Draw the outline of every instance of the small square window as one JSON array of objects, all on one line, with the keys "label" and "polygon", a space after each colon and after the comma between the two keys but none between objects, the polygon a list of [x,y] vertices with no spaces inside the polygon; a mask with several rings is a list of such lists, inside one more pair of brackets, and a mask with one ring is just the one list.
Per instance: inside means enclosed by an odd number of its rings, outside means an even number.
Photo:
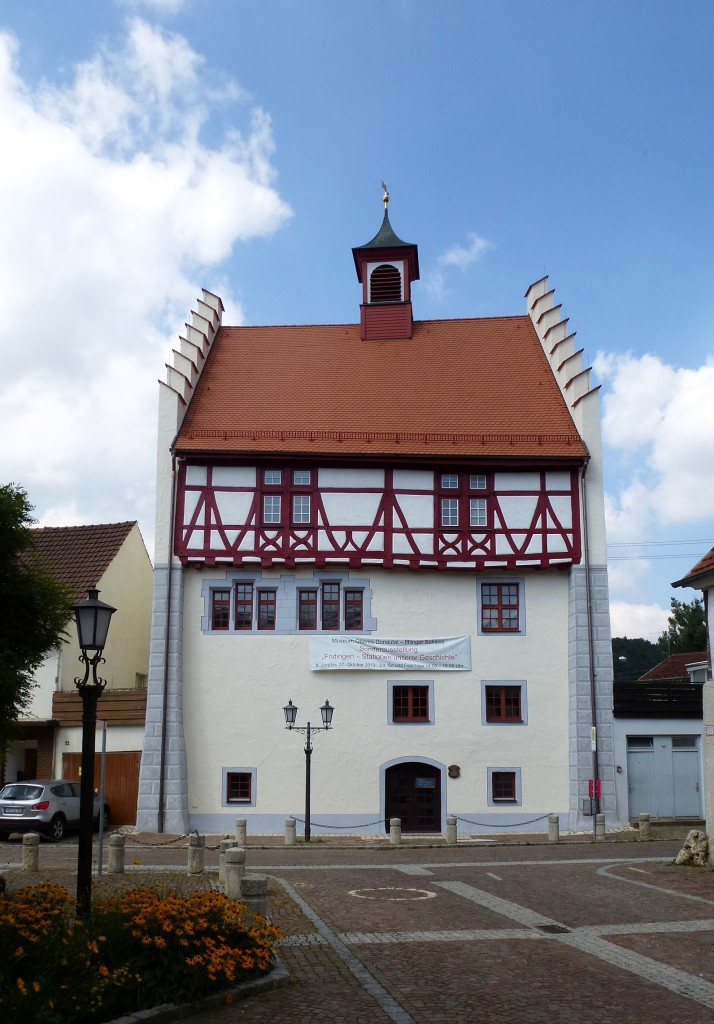
[{"label": "small square window", "polygon": [[510,632],[517,633],[520,629],[520,585],[516,583],[512,584],[501,583],[485,584],[481,584],[481,632]]},{"label": "small square window", "polygon": [[491,774],[491,797],[494,802],[505,802],[516,803],[516,775],[515,771],[502,771],[494,770]]},{"label": "small square window", "polygon": [[311,481],[311,470],[295,470],[293,473],[293,485],[303,486],[310,485]]},{"label": "small square window", "polygon": [[495,685],[486,685],[485,690],[486,722],[522,722],[521,701],[521,687],[510,685],[499,686]]},{"label": "small square window", "polygon": [[310,524],[310,496],[306,495],[293,495],[293,524]]},{"label": "small square window", "polygon": [[253,778],[251,772],[227,772],[225,777],[226,779],[226,788],[225,799],[227,803],[250,803],[252,799],[252,786]]},{"label": "small square window", "polygon": [[429,722],[429,686],[405,686],[395,685],[392,690],[392,716],[394,722]]},{"label": "small square window", "polygon": [[469,477],[469,488],[472,490],[481,490],[486,489],[486,476],[483,474],[471,474]]},{"label": "small square window", "polygon": [[264,470],[264,484],[269,485],[276,486],[281,484],[282,480],[282,470]]},{"label": "small square window", "polygon": [[442,489],[458,489],[459,485],[459,479],[458,474],[441,474],[441,485]]}]

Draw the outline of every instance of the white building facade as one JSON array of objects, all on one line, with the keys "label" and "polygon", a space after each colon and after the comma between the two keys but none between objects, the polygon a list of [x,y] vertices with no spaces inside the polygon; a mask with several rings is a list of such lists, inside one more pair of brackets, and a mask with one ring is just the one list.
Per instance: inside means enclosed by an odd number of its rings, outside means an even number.
[{"label": "white building facade", "polygon": [[313,832],[383,833],[394,816],[406,832],[442,832],[450,814],[465,832],[546,829],[548,813],[559,813],[562,827],[588,829],[593,809],[616,821],[611,659],[598,396],[545,278],[528,289],[526,315],[488,320],[412,321],[411,286],[418,277],[417,248],[395,237],[385,209],[384,224],[373,241],[352,251],[363,296],[359,324],[226,329],[219,297],[204,291],[161,386],[152,652],[137,826],[151,831],[229,833],[237,816],[247,818],[251,833],[281,833],[287,816],[304,818],[305,764],[301,736],[285,729],[283,709],[290,699],[299,709],[297,725],[320,726],[320,707],[326,699],[335,710],[331,730],[314,735],[310,814]]}]

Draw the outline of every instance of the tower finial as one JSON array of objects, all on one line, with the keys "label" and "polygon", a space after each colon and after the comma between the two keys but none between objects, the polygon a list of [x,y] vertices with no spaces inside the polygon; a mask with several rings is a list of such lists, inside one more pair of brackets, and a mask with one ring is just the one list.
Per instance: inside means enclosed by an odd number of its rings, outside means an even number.
[{"label": "tower finial", "polygon": [[388,208],[389,200],[389,195],[387,185],[383,180],[381,184],[384,193],[382,199],[384,204],[385,212],[386,214]]}]

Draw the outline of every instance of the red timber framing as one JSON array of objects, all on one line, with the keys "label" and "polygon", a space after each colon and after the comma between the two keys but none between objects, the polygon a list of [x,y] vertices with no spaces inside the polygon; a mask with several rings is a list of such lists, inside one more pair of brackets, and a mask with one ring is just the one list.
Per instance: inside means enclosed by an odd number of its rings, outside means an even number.
[{"label": "red timber framing", "polygon": [[[175,553],[184,564],[285,566],[324,565],[484,569],[546,568],[578,564],[581,554],[578,467],[557,465],[546,468],[433,467],[402,470],[381,467],[328,469],[236,463],[214,464],[196,461],[180,466],[176,508]],[[336,484],[335,473],[347,474]]]}]

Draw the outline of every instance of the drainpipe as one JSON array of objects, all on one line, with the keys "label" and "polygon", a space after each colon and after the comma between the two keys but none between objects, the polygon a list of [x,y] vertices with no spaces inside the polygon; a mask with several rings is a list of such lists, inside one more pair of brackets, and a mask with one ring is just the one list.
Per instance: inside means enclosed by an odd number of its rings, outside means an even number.
[{"label": "drainpipe", "polygon": [[584,561],[586,584],[586,599],[590,696],[591,722],[593,733],[592,769],[593,773],[593,831],[595,835],[596,815],[600,809],[600,803],[597,791],[597,785],[599,777],[599,763],[597,745],[596,686],[594,661],[591,589],[588,529],[586,478],[588,463],[585,463],[581,479],[581,495],[583,518]]},{"label": "drainpipe", "polygon": [[167,736],[167,708],[169,684],[169,652],[172,598],[172,579],[173,539],[175,524],[176,483],[176,457],[172,453],[172,467],[170,521],[168,542],[167,563],[168,567],[163,675],[162,713],[161,734],[158,822],[158,833],[164,833],[164,787],[166,754]]}]

